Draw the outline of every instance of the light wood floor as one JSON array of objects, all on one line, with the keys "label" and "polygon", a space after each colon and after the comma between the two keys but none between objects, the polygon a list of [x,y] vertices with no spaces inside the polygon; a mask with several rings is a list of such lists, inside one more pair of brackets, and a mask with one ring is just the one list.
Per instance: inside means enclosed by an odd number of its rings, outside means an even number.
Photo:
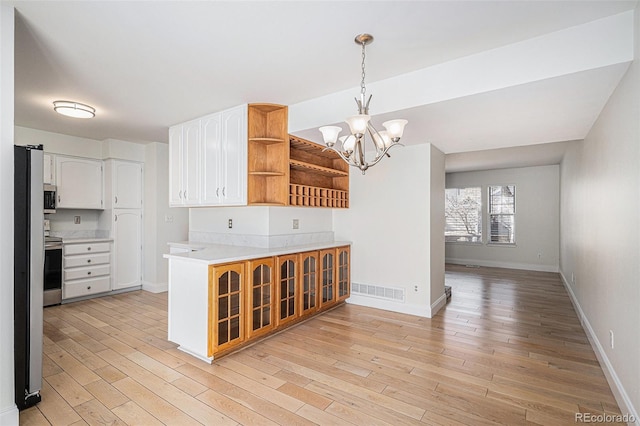
[{"label": "light wood floor", "polygon": [[183,353],[166,340],[167,316],[167,295],[139,291],[45,309],[44,379],[41,404],[20,413],[20,425],[116,424],[165,425],[286,425],[307,424],[334,425],[517,424],[575,425],[575,412],[619,413],[619,409],[557,274],[486,268],[474,269],[448,265],[446,282],[454,288],[451,301],[433,320],[350,305],[338,308],[209,365]]}]

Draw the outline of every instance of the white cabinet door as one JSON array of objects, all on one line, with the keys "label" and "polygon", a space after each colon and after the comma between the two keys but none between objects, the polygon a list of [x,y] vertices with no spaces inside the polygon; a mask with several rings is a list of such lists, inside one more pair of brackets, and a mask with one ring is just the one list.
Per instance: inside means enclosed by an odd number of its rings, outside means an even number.
[{"label": "white cabinet door", "polygon": [[200,164],[199,160],[200,156],[200,120],[195,120],[184,124],[183,130],[183,160],[182,164],[183,186],[183,197],[185,205],[198,205],[200,198]]},{"label": "white cabinet door", "polygon": [[43,154],[43,183],[46,184],[55,185],[55,176],[54,172],[55,168],[53,162],[54,157],[50,154]]},{"label": "white cabinet door", "polygon": [[217,113],[208,115],[199,119],[171,127],[169,131],[170,155],[170,206],[203,206],[246,205],[247,177],[247,104],[237,107]]},{"label": "white cabinet door", "polygon": [[113,265],[114,269],[112,286],[114,290],[141,285],[141,265],[142,249],[141,244],[142,222],[142,214],[140,210],[119,210],[114,210],[113,232],[114,246],[114,258]]},{"label": "white cabinet door", "polygon": [[66,208],[89,209],[103,209],[103,184],[102,161],[97,160],[60,156],[56,156],[55,162],[57,190],[58,201],[57,208],[62,209]]},{"label": "white cabinet door", "polygon": [[112,165],[113,181],[113,204],[114,208],[131,208],[140,209],[142,205],[143,179],[142,175],[143,171],[141,163],[134,163],[118,161],[114,161]]},{"label": "white cabinet door", "polygon": [[223,111],[222,115],[223,131],[221,149],[221,155],[222,169],[220,186],[223,198],[221,204],[228,205],[246,205],[247,199],[247,106],[243,105],[229,110]]},{"label": "white cabinet door", "polygon": [[218,205],[221,201],[221,189],[219,184],[221,172],[221,161],[220,157],[222,133],[221,120],[221,114],[217,113],[201,118],[202,142],[202,193],[201,204],[206,205]]},{"label": "white cabinet door", "polygon": [[200,200],[200,120],[196,120],[176,126],[170,127],[169,138],[170,150],[169,155],[170,191],[170,206],[187,206],[198,205]]},{"label": "white cabinet door", "polygon": [[178,206],[183,204],[182,193],[182,134],[183,128],[181,124],[170,128],[169,135],[169,202],[170,206]]}]

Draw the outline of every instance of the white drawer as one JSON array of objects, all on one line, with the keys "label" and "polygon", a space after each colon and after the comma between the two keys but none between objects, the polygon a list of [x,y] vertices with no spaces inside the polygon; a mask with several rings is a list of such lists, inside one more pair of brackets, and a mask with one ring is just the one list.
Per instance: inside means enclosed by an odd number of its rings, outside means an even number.
[{"label": "white drawer", "polygon": [[110,253],[99,253],[88,255],[78,255],[64,258],[64,267],[68,268],[84,266],[90,266],[110,263]]},{"label": "white drawer", "polygon": [[102,277],[75,281],[71,283],[65,283],[63,286],[63,299],[67,299],[110,291],[111,287],[110,282],[110,276]]},{"label": "white drawer", "polygon": [[65,244],[63,252],[65,256],[66,255],[87,254],[91,253],[110,252],[110,243],[106,242],[102,242],[100,243],[95,243],[73,244]]},{"label": "white drawer", "polygon": [[86,267],[73,268],[69,269],[64,268],[64,282],[77,279],[81,279],[97,277],[111,274],[110,273],[110,264],[104,265],[98,265]]}]

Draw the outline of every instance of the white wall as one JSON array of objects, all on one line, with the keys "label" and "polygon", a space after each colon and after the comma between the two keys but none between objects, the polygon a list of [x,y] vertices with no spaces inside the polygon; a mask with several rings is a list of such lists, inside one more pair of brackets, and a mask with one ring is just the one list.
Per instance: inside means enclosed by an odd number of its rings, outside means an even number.
[{"label": "white wall", "polygon": [[167,243],[173,241],[183,241],[188,239],[188,208],[169,208],[168,181],[168,145],[161,143],[152,143],[145,146],[144,228],[143,275],[144,279],[143,286],[145,290],[157,292],[166,290],[168,281],[168,271],[167,260],[161,256],[168,252]]},{"label": "white wall", "polygon": [[14,249],[13,211],[14,189],[14,156],[13,152],[14,136],[14,12],[12,4],[0,2],[0,191],[2,195],[0,199],[0,257],[0,310],[0,425],[18,425],[18,411],[14,401],[14,368],[13,289],[14,275],[13,255]]},{"label": "white wall", "polygon": [[[561,238],[560,269],[567,286],[594,346],[623,413],[634,414],[639,425],[640,392],[640,289],[640,66],[637,62],[640,57],[640,9],[635,9],[635,60],[611,97],[585,140],[572,146],[565,156],[561,166]],[[610,331],[614,332],[614,349],[610,345]]]},{"label": "white wall", "polygon": [[29,128],[15,126],[15,136],[16,144],[23,145],[31,144],[35,145],[42,144],[45,152],[82,157],[97,159],[102,159],[102,143],[97,140],[72,136]]},{"label": "white wall", "polygon": [[[352,241],[352,282],[356,283],[405,289],[406,303],[401,303],[368,297],[351,295],[351,302],[379,308],[425,316],[431,316],[431,262],[430,258],[431,240],[430,214],[431,188],[430,184],[431,144],[395,148],[391,153],[391,157],[383,160],[364,175],[355,170],[350,172],[350,208],[345,210],[335,209],[333,215],[335,239]],[[439,160],[444,174],[444,155]]]},{"label": "white wall", "polygon": [[[446,261],[452,263],[557,272],[559,265],[559,202],[559,165],[532,167],[446,174],[446,188],[456,188],[482,186],[483,224],[483,240],[486,244],[446,243]],[[515,246],[507,246],[487,245],[488,237],[488,220],[486,212],[488,185],[516,184]]]}]

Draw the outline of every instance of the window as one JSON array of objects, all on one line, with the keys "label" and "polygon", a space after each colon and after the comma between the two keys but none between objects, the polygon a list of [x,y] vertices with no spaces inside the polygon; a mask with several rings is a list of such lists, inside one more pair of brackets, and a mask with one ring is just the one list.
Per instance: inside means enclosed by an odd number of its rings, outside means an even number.
[{"label": "window", "polygon": [[489,243],[494,244],[515,244],[515,185],[507,185],[505,186],[489,186],[488,197],[488,208],[490,228]]},{"label": "window", "polygon": [[449,189],[445,189],[445,242],[473,242],[482,243],[482,218],[481,199],[482,191],[480,187],[470,187],[472,188]]}]

